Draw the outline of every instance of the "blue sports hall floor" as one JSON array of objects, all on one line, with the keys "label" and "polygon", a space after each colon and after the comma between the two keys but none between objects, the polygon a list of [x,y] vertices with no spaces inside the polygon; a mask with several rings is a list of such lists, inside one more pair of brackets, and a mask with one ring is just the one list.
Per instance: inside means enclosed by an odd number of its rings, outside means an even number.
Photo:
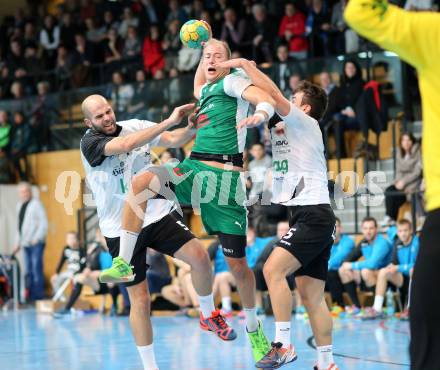
[{"label": "blue sports hall floor", "polygon": [[[132,339],[127,318],[103,316],[99,314],[92,314],[55,319],[49,315],[37,314],[33,309],[0,313],[0,369],[15,370],[60,370],[64,369],[77,370],[142,370],[142,366]],[[154,317],[153,322],[155,333],[155,350],[160,370],[201,370],[254,369],[251,353],[246,340],[243,322],[236,318],[231,321],[238,334],[237,340],[230,342],[222,342],[211,333],[204,332],[199,329],[197,320],[179,316],[177,317]],[[383,321],[363,322],[355,318],[335,319],[334,326],[334,348],[336,361],[340,369],[373,370],[386,370],[409,369],[408,345],[409,341],[409,324],[393,319]],[[312,369],[315,362],[316,354],[313,348],[313,340],[308,321],[292,317],[292,331],[293,339],[298,355],[298,360],[291,364],[284,366],[283,369]],[[264,328],[270,339],[273,335],[273,317],[263,318]]]}]

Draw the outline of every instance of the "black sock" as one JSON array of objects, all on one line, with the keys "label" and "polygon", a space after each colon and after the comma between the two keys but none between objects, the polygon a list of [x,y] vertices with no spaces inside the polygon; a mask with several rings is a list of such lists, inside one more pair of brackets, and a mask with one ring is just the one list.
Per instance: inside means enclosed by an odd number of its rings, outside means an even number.
[{"label": "black sock", "polygon": [[119,288],[118,286],[114,286],[114,287],[110,289],[110,294],[112,298],[112,304],[116,312],[117,310],[117,301],[119,293]]},{"label": "black sock", "polygon": [[337,303],[340,307],[344,307],[343,294],[343,292],[344,288],[337,271],[329,271],[328,274],[327,278],[327,282],[331,295],[333,301]]},{"label": "black sock", "polygon": [[69,298],[69,300],[65,307],[65,310],[70,310],[74,305],[76,301],[79,297],[81,293],[83,285],[84,284],[79,283],[75,283],[74,287],[71,294]]},{"label": "black sock", "polygon": [[354,281],[352,281],[343,285],[346,291],[349,295],[351,299],[353,304],[357,307],[360,307],[360,303],[357,294],[356,285]]}]

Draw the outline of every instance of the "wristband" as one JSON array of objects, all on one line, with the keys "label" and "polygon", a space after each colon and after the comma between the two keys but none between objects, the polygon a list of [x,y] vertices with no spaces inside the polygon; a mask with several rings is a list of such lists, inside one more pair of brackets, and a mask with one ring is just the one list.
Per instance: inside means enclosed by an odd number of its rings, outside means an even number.
[{"label": "wristband", "polygon": [[269,120],[274,114],[274,107],[270,104],[266,102],[262,102],[256,105],[256,111],[258,111],[265,112],[267,115],[267,120]]},{"label": "wristband", "polygon": [[256,116],[260,117],[260,122],[259,120],[258,124],[264,123],[266,120],[266,116],[261,112],[256,112],[255,111],[254,116]]}]

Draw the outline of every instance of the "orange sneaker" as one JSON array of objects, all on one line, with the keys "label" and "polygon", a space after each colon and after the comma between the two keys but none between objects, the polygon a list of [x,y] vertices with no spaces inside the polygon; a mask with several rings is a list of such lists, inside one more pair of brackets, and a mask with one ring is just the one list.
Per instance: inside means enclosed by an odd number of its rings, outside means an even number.
[{"label": "orange sneaker", "polygon": [[208,318],[203,317],[202,313],[200,313],[200,326],[202,330],[211,331],[215,333],[219,338],[226,341],[230,341],[236,339],[237,335],[233,328],[232,328],[226,323],[225,319],[221,314],[219,310],[217,310],[212,312],[212,316]]}]

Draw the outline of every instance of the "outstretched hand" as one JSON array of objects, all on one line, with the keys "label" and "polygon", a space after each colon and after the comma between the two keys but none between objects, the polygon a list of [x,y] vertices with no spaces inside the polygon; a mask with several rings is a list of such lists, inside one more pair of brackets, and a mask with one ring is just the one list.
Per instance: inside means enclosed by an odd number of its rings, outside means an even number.
[{"label": "outstretched hand", "polygon": [[240,121],[237,125],[237,129],[241,129],[247,127],[252,128],[250,127],[255,127],[265,122],[265,119],[263,115],[261,114],[254,114],[254,115],[247,117]]},{"label": "outstretched hand", "polygon": [[200,111],[200,107],[196,107],[196,108],[188,117],[188,123],[187,128],[189,129],[191,129],[195,128],[196,124],[196,117],[199,111]]},{"label": "outstretched hand", "polygon": [[185,115],[192,111],[195,105],[194,103],[189,103],[191,104],[187,104],[180,106],[176,107],[171,114],[168,119],[172,127],[173,126],[178,125],[182,120]]}]

